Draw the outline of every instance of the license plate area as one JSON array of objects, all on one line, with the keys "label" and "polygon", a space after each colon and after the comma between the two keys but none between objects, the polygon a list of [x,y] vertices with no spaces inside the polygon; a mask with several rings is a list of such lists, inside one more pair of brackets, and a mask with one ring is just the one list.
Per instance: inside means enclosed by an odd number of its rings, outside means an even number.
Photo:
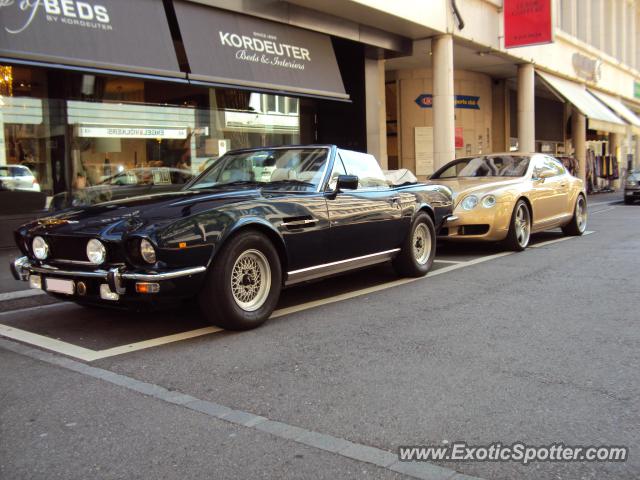
[{"label": "license plate area", "polygon": [[75,283],[71,280],[60,279],[50,278],[45,278],[46,291],[64,294],[69,295],[73,295],[75,291]]}]

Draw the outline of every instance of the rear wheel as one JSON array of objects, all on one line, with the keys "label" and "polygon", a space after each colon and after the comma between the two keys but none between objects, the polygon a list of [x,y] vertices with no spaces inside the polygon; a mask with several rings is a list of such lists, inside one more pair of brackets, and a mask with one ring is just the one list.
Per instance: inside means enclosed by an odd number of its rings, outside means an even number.
[{"label": "rear wheel", "polygon": [[418,277],[426,275],[432,266],[435,255],[436,247],[436,238],[434,224],[429,215],[425,212],[420,212],[415,218],[412,225],[411,231],[404,243],[400,252],[393,262],[393,266],[399,275],[411,277]]},{"label": "rear wheel", "polygon": [[587,224],[587,205],[586,200],[583,195],[579,195],[574,210],[574,214],[570,222],[566,226],[562,227],[562,230],[565,235],[580,236],[585,232]]},{"label": "rear wheel", "polygon": [[256,231],[244,231],[228,241],[216,255],[198,299],[201,311],[210,322],[223,328],[231,330],[244,330],[254,328],[265,322],[273,311],[280,295],[282,274],[280,262],[276,249],[267,237]]},{"label": "rear wheel", "polygon": [[519,200],[516,204],[512,215],[509,232],[505,241],[506,246],[511,250],[516,251],[523,251],[528,246],[531,232],[531,215],[527,203],[523,200]]}]

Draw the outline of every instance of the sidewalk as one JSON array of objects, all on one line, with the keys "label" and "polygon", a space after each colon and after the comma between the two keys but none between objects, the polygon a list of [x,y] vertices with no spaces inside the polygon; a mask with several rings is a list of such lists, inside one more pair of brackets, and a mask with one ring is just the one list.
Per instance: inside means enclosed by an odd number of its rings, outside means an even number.
[{"label": "sidewalk", "polygon": [[587,197],[588,204],[606,202],[622,202],[623,200],[624,194],[623,190],[619,190],[609,193],[596,193],[588,195],[588,199]]}]

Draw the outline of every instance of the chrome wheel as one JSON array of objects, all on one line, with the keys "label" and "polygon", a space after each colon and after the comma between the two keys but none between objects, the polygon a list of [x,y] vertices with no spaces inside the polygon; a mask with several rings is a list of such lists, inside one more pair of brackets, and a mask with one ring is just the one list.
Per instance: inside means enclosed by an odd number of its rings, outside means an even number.
[{"label": "chrome wheel", "polygon": [[414,230],[412,241],[414,258],[419,265],[423,265],[427,263],[431,255],[432,241],[431,234],[427,226],[423,223],[419,223]]},{"label": "chrome wheel", "polygon": [[582,233],[586,230],[587,220],[587,208],[585,198],[579,195],[576,207],[576,213],[575,211],[576,218],[576,222],[579,232]]},{"label": "chrome wheel", "polygon": [[524,203],[519,205],[516,213],[515,222],[515,227],[516,239],[519,245],[524,248],[528,245],[529,241],[531,228],[529,215],[528,210]]},{"label": "chrome wheel", "polygon": [[268,261],[265,255],[258,250],[252,249],[245,251],[239,255],[232,268],[231,280],[231,288],[233,299],[240,308],[245,311],[254,311],[259,309],[266,301],[271,288],[271,269]]}]

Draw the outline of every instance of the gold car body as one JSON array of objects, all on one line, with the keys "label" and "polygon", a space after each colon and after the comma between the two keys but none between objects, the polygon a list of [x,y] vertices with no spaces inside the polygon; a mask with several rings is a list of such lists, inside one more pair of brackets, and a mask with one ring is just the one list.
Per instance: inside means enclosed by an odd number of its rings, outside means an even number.
[{"label": "gold car body", "polygon": [[[586,199],[583,181],[569,174],[560,163],[551,157],[541,154],[528,154],[531,160],[524,176],[518,177],[471,177],[439,178],[434,179],[429,182],[449,187],[454,193],[454,213],[440,233],[442,239],[461,241],[501,241],[507,237],[516,203],[521,199],[528,203],[532,218],[531,233],[566,226],[573,217],[578,196],[582,193]],[[558,163],[564,173],[557,175],[550,175],[539,168],[550,159]],[[474,194],[478,199],[477,207],[466,211],[462,206],[463,199]],[[482,205],[483,199],[491,194],[497,199],[494,206],[487,208]],[[501,155],[506,156],[519,156],[524,154],[505,153],[486,155],[492,157]]]}]

